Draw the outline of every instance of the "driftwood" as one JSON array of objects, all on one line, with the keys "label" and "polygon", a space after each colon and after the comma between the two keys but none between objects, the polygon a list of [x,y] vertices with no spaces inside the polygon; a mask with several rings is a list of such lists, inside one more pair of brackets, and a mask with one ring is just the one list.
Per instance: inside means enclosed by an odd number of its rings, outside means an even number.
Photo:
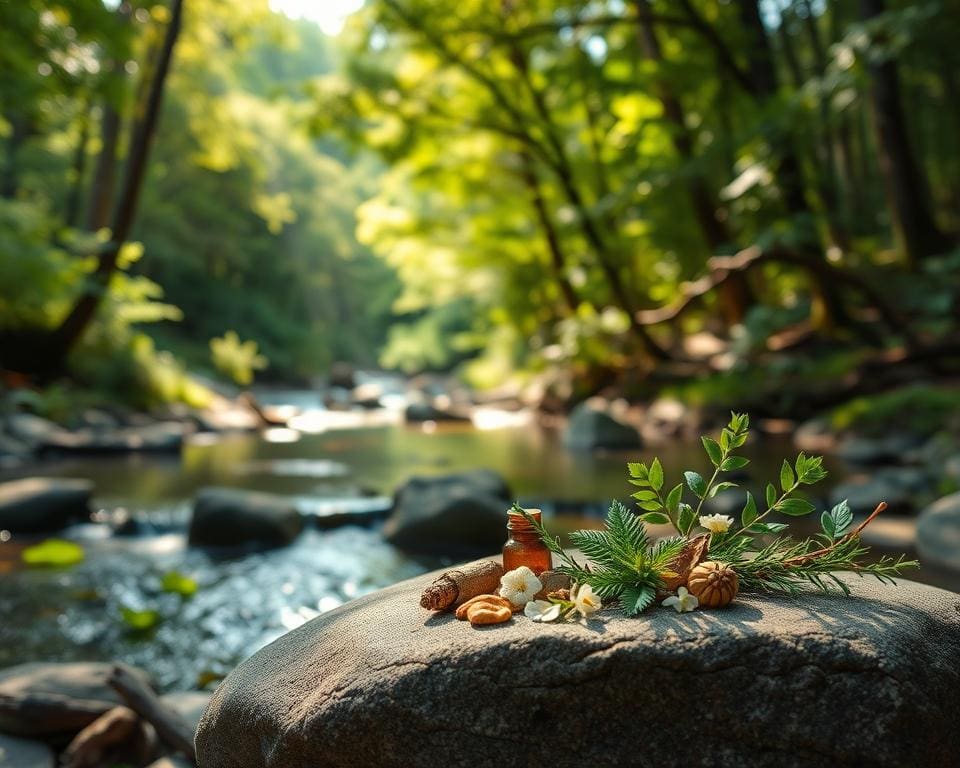
[{"label": "driftwood", "polygon": [[113,702],[73,698],[59,694],[45,693],[30,693],[26,694],[0,694],[0,729],[12,735],[25,736],[41,736],[53,734],[75,733],[86,727],[117,705]]},{"label": "driftwood", "polygon": [[63,752],[61,759],[64,768],[94,768],[105,763],[105,754],[133,737],[139,723],[138,715],[126,706],[117,706],[101,716],[78,733]]},{"label": "driftwood", "polygon": [[108,679],[108,684],[115,689],[130,708],[153,726],[161,740],[175,750],[184,753],[195,765],[196,755],[193,740],[193,731],[180,715],[162,702],[154,691],[135,675],[130,668],[122,664],[115,664]]}]

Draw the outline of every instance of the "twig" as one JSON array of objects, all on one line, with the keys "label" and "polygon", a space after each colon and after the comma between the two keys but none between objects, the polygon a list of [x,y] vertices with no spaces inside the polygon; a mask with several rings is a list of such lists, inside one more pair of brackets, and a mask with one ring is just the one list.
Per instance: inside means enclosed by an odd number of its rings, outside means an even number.
[{"label": "twig", "polygon": [[795,567],[804,565],[829,553],[839,546],[858,536],[867,525],[888,507],[887,502],[880,502],[872,513],[854,530],[841,537],[828,546],[807,554],[784,560],[783,564],[788,567]]},{"label": "twig", "polygon": [[196,756],[192,730],[179,714],[171,709],[160,700],[156,694],[124,665],[116,664],[112,669],[108,682],[120,695],[131,709],[153,725],[161,739],[173,748],[183,753],[196,765]]}]

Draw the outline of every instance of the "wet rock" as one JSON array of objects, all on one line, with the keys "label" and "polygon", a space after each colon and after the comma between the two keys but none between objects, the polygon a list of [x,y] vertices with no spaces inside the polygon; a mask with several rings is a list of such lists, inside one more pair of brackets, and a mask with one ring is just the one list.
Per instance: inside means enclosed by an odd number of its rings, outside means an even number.
[{"label": "wet rock", "polygon": [[406,422],[418,423],[428,421],[451,422],[465,422],[470,420],[469,415],[449,407],[442,407],[426,402],[410,402],[405,409],[404,415]]},{"label": "wet rock", "polygon": [[834,505],[847,498],[850,508],[856,516],[869,514],[882,501],[887,502],[890,513],[911,513],[916,507],[915,495],[903,481],[884,472],[872,475],[854,475],[833,488],[830,494],[830,504]]},{"label": "wet rock", "polygon": [[927,563],[949,569],[955,572],[960,572],[960,493],[954,493],[938,500],[924,510],[919,517],[917,523],[917,548],[922,566]]},{"label": "wet rock", "polygon": [[343,362],[336,362],[331,366],[328,383],[332,387],[336,387],[351,390],[356,386],[356,373],[354,368],[351,364]]},{"label": "wet rock", "polygon": [[94,487],[92,482],[82,479],[34,477],[0,483],[0,528],[16,533],[39,533],[59,530],[74,522],[88,518],[90,513],[89,503]]},{"label": "wet rock", "polygon": [[87,409],[79,416],[79,426],[104,431],[118,428],[121,425],[117,418],[105,411],[96,409]]},{"label": "wet rock", "polygon": [[221,433],[228,432],[248,432],[255,431],[263,426],[263,420],[257,413],[248,406],[241,403],[231,403],[215,409],[208,409],[198,413],[194,417],[198,429],[203,432]]},{"label": "wet rock", "polygon": [[140,452],[165,453],[178,453],[181,449],[184,441],[186,426],[179,422],[152,422],[141,426],[135,426],[106,430],[82,429],[74,432],[63,431],[43,441],[40,446],[41,451],[55,453],[97,454],[106,454]]},{"label": "wet rock", "polygon": [[358,385],[351,394],[351,400],[354,406],[370,410],[383,407],[381,399],[384,394],[384,389],[382,385],[376,382],[369,382]]},{"label": "wet rock", "polygon": [[948,480],[954,483],[960,484],[960,454],[955,454],[943,461],[942,468],[943,476]]},{"label": "wet rock", "polygon": [[650,442],[661,440],[665,438],[676,438],[682,436],[686,430],[691,419],[687,406],[679,401],[668,398],[660,398],[651,403],[644,414],[643,422],[641,428],[643,439]]},{"label": "wet rock", "polygon": [[[53,662],[36,662],[23,664],[0,670],[0,697],[36,694],[52,694],[91,701],[105,702],[110,705],[122,703],[121,699],[107,681],[113,665],[109,663],[87,662],[57,663]],[[27,713],[0,710],[0,732],[16,735],[42,735],[53,732],[50,724]],[[143,670],[132,668],[135,674],[141,677],[146,684],[152,685],[150,678]]]},{"label": "wet rock", "polygon": [[6,432],[23,443],[30,446],[39,447],[48,441],[66,433],[61,426],[51,421],[29,413],[14,413],[6,418]]},{"label": "wet rock", "polygon": [[638,449],[643,445],[637,429],[613,415],[610,405],[606,401],[599,398],[592,398],[577,406],[571,413],[564,433],[563,442],[566,447],[577,450],[609,449],[614,450]]},{"label": "wet rock", "polygon": [[191,728],[195,732],[202,715],[209,703],[212,696],[212,692],[194,691],[168,693],[160,697],[163,702],[180,715]]},{"label": "wet rock", "polygon": [[45,743],[0,734],[0,768],[53,768],[56,764],[54,752]]},{"label": "wet rock", "polygon": [[922,442],[922,438],[908,433],[896,433],[880,438],[872,438],[852,436],[845,439],[837,446],[836,454],[842,459],[852,464],[867,465],[895,464],[904,462],[911,451],[917,448]]},{"label": "wet rock", "polygon": [[189,540],[191,544],[202,546],[223,546],[227,547],[247,545],[280,546],[290,543],[299,535],[303,527],[303,520],[293,500],[283,496],[240,489],[220,488],[206,488],[198,491],[189,528]]},{"label": "wet rock", "polygon": [[384,528],[384,536],[394,545],[409,552],[434,555],[462,556],[499,548],[505,540],[506,511],[511,501],[510,491],[502,477],[488,469],[436,477],[413,477],[395,495],[393,511]]},{"label": "wet rock", "polygon": [[0,468],[16,466],[30,459],[33,455],[33,450],[31,446],[20,440],[10,435],[0,432]]},{"label": "wet rock", "polygon": [[[896,586],[850,577],[851,598],[810,594],[802,599],[742,594],[730,609],[682,614],[657,607],[639,618],[627,618],[610,608],[586,627],[574,623],[543,626],[518,615],[506,624],[475,630],[447,614],[431,615],[417,605],[420,593],[434,573],[350,602],[296,629],[241,664],[218,688],[197,732],[198,763],[206,768],[293,768],[308,765],[433,767],[439,765],[636,766],[638,744],[643,746],[643,764],[679,768],[699,765],[800,768],[840,765],[901,766],[907,765],[958,766],[960,731],[955,726],[956,692],[960,686],[960,596],[904,580]],[[670,717],[642,717],[640,712],[669,711]]]}]

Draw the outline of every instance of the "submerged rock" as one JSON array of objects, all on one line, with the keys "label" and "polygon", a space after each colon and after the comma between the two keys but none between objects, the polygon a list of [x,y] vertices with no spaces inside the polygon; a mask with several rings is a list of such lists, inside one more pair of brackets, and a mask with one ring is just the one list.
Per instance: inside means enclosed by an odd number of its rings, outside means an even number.
[{"label": "submerged rock", "polygon": [[231,547],[251,544],[265,546],[282,546],[294,540],[303,529],[303,520],[293,500],[283,496],[241,489],[221,488],[205,488],[198,491],[189,528],[189,542],[194,545]]},{"label": "submerged rock", "polygon": [[384,534],[389,542],[409,552],[434,555],[464,556],[497,548],[505,541],[506,511],[510,503],[510,491],[504,479],[493,471],[481,470],[436,477],[413,477],[395,495],[393,511],[384,528]]},{"label": "submerged rock", "polygon": [[628,450],[643,447],[640,435],[634,427],[622,421],[613,415],[607,402],[599,398],[593,398],[575,407],[571,413],[564,433],[563,440],[565,446],[577,450],[610,449]]},{"label": "submerged rock", "polygon": [[645,765],[685,768],[696,765],[800,768],[839,765],[960,765],[960,731],[955,726],[956,692],[960,686],[960,595],[907,581],[891,586],[852,577],[853,598],[811,594],[801,599],[742,594],[729,609],[682,614],[658,607],[635,619],[608,608],[586,627],[575,623],[542,626],[518,615],[506,624],[476,630],[448,614],[429,614],[418,606],[420,592],[436,574],[429,574],[351,602],[287,634],[240,665],[222,682],[200,724],[196,740],[200,765],[206,768],[296,768],[303,766],[530,766],[637,765],[639,748]]},{"label": "submerged rock", "polygon": [[944,497],[935,502],[923,511],[917,520],[917,548],[922,564],[930,564],[946,568],[960,573],[960,491]]},{"label": "submerged rock", "polygon": [[45,743],[0,734],[0,768],[53,768],[56,764],[54,752]]},{"label": "submerged rock", "polygon": [[56,531],[74,522],[88,518],[90,513],[89,503],[94,487],[92,482],[82,479],[34,477],[0,483],[0,528],[16,533],[38,533]]},{"label": "submerged rock", "polygon": [[[107,682],[112,667],[112,663],[86,662],[58,663],[54,662],[38,662],[23,664],[0,670],[0,697],[39,694],[49,694],[96,702],[104,702],[106,708],[123,703],[117,693]],[[0,732],[17,735],[43,735],[56,732],[55,726],[26,712],[14,710],[0,710]],[[150,686],[152,682],[145,671],[132,667],[134,673]]]}]

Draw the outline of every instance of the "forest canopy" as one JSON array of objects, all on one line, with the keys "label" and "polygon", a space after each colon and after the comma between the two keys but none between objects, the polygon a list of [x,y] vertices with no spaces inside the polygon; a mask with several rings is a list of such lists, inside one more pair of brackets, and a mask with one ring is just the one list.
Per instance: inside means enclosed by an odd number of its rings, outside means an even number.
[{"label": "forest canopy", "polygon": [[[369,0],[336,39],[255,3],[202,0],[112,3],[32,1],[2,5],[2,142],[0,320],[10,361],[26,367],[15,343],[95,379],[118,345],[144,356],[168,348],[190,367],[208,366],[210,338],[269,359],[268,377],[306,379],[340,360],[412,371],[460,367],[473,384],[493,386],[518,375],[564,371],[584,394],[608,382],[710,380],[717,393],[797,379],[861,382],[893,363],[926,366],[956,355],[960,209],[960,7],[955,0],[725,0],[531,0]],[[142,190],[126,233],[122,214],[129,179],[158,79],[163,99],[142,171]],[[75,333],[82,301],[96,305],[82,333]]]}]

